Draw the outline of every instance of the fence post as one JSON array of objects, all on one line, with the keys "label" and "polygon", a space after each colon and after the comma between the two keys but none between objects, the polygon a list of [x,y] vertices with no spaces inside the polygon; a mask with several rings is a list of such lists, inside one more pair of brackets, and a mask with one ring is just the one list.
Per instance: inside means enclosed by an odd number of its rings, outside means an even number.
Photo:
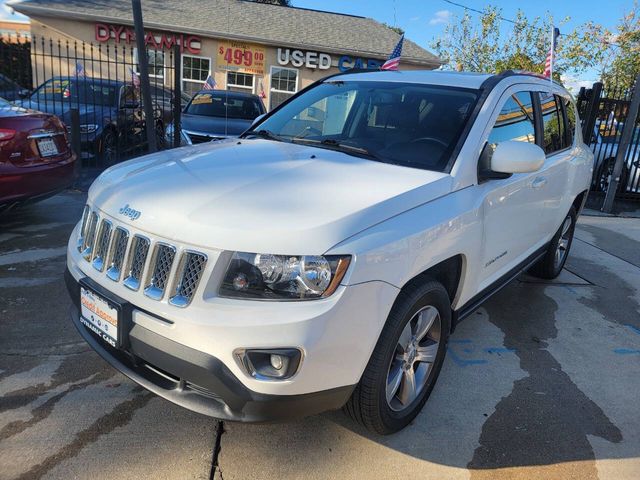
[{"label": "fence post", "polygon": [[149,77],[148,64],[148,57],[146,48],[141,5],[140,0],[132,0],[132,5],[138,60],[140,70],[142,98],[145,117],[146,134],[148,145],[149,153],[153,153],[157,151],[154,111],[151,98]]},{"label": "fence post", "polygon": [[631,101],[629,108],[623,127],[620,141],[617,149],[614,166],[602,209],[602,212],[611,213],[615,197],[620,180],[626,155],[634,132],[636,121],[640,107],[640,74],[637,75]]},{"label": "fence post", "polygon": [[598,109],[603,86],[602,82],[595,82],[592,87],[590,100],[587,109],[587,117],[583,125],[582,133],[583,137],[583,142],[588,145],[590,145],[599,108]]},{"label": "fence post", "polygon": [[80,130],[80,119],[79,110],[76,106],[75,108],[70,108],[69,113],[70,111],[71,129],[71,141],[72,149],[77,156],[75,169],[76,175],[79,174],[81,164],[82,160],[81,143]]},{"label": "fence post", "polygon": [[173,101],[173,147],[176,148],[181,146],[181,110],[182,109],[181,102],[181,58],[180,45],[176,44],[174,47],[174,78]]}]

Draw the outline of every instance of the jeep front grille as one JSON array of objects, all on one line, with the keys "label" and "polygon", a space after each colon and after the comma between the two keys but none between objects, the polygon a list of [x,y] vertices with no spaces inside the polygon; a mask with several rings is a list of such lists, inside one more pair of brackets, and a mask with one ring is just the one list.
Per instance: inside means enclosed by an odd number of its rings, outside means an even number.
[{"label": "jeep front grille", "polygon": [[169,303],[179,307],[186,307],[191,301],[198,285],[207,260],[206,255],[195,252],[185,252],[182,256],[181,263],[178,270],[177,280],[175,290],[175,295],[170,298]]},{"label": "jeep front grille", "polygon": [[103,271],[105,263],[105,259],[110,244],[112,228],[112,225],[110,221],[103,219],[96,239],[95,249],[94,249],[92,266],[99,271]]},{"label": "jeep front grille", "polygon": [[147,256],[149,250],[150,242],[147,238],[138,235],[134,235],[133,241],[130,252],[129,266],[128,270],[129,272],[127,277],[124,281],[124,285],[128,288],[135,291],[139,289],[142,276]]},{"label": "jeep front grille", "polygon": [[108,278],[116,282],[120,280],[122,268],[124,263],[127,245],[129,238],[129,233],[121,227],[117,227],[115,230],[113,244],[111,251],[109,262],[109,267],[106,273]]},{"label": "jeep front grille", "polygon": [[150,278],[144,290],[145,295],[155,300],[162,299],[168,281],[176,251],[175,247],[160,243],[156,245],[150,268]]},{"label": "jeep front grille", "polygon": [[104,273],[111,281],[120,282],[130,290],[137,291],[144,285],[143,292],[145,296],[158,301],[163,300],[167,295],[169,304],[178,307],[185,307],[189,305],[196,293],[207,262],[207,256],[203,253],[178,247],[164,241],[156,241],[130,231],[127,227],[114,225],[112,221],[101,217],[86,205],[83,215],[78,242],[78,249],[82,255],[97,270]]},{"label": "jeep front grille", "polygon": [[91,212],[88,219],[88,222],[85,233],[83,237],[82,255],[87,261],[91,260],[95,239],[97,226],[98,222],[98,214],[95,212]]}]

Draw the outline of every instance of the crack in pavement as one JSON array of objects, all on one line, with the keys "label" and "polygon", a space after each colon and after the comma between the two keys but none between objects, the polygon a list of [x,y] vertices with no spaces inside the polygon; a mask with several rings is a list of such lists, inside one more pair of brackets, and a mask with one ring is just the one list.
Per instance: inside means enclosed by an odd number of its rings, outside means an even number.
[{"label": "crack in pavement", "polygon": [[141,393],[126,401],[119,404],[109,413],[97,419],[94,423],[84,430],[77,433],[73,441],[67,444],[60,450],[26,472],[17,477],[16,480],[37,480],[41,478],[63,461],[74,457],[86,446],[96,441],[101,437],[110,433],[119,427],[127,425],[131,420],[135,412],[145,406],[155,395],[145,391],[140,386],[133,390]]},{"label": "crack in pavement", "polygon": [[[621,431],[609,419],[599,406],[583,393],[563,370],[560,364],[549,352],[545,341],[556,337],[555,313],[558,307],[555,301],[544,293],[546,287],[515,285],[510,295],[501,295],[489,301],[486,306],[490,314],[488,320],[505,333],[504,346],[515,351],[520,360],[520,367],[530,375],[514,382],[512,392],[497,404],[494,413],[485,421],[473,458],[468,464],[472,479],[493,479],[496,475],[495,470],[531,466],[545,466],[550,478],[598,479],[594,452],[588,438],[589,434],[616,443],[623,441]],[[536,305],[537,310],[533,316],[529,305]],[[543,470],[535,470],[539,476]],[[530,322],[522,323],[529,317]]]}]

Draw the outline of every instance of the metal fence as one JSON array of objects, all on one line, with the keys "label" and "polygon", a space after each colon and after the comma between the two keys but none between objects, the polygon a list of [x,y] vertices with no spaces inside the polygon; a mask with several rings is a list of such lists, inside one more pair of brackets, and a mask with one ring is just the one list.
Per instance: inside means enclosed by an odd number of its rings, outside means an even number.
[{"label": "metal fence", "polygon": [[[24,107],[57,115],[66,124],[74,149],[82,160],[82,166],[103,168],[147,152],[146,121],[143,108],[138,69],[138,51],[130,46],[95,45],[81,42],[54,40],[36,36],[18,41],[0,37],[0,96]],[[162,52],[148,49],[154,129],[158,148],[172,147],[173,134],[167,135],[167,131],[180,130],[180,125],[173,125],[174,113],[185,106],[190,98],[180,92],[179,72],[179,48]]]},{"label": "metal fence", "polygon": [[[595,159],[594,171],[591,188],[592,192],[606,193],[611,183],[616,157],[620,148],[625,148],[623,166],[615,198],[626,200],[640,200],[640,142],[639,115],[632,119],[628,118],[632,98],[634,94],[640,94],[639,89],[622,88],[614,85],[604,86],[596,82],[591,89],[581,89],[577,99],[578,107],[583,124],[583,137],[594,153]],[[633,129],[630,143],[625,147],[621,146],[622,134],[625,127]]]}]

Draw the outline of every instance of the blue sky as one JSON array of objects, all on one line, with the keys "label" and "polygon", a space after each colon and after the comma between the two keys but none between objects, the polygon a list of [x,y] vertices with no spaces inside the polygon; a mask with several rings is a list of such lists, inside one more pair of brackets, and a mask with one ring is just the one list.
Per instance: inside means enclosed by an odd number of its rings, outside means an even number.
[{"label": "blue sky", "polygon": [[[293,0],[293,6],[339,12],[370,17],[392,25],[396,24],[406,31],[407,37],[427,49],[432,41],[440,34],[451,15],[463,15],[463,9],[440,0]],[[509,18],[514,16],[517,9],[521,8],[529,17],[542,16],[549,12],[558,19],[570,16],[571,20],[567,26],[568,30],[591,19],[613,29],[624,11],[632,7],[632,0],[540,0],[523,2],[500,0],[456,0],[456,2],[480,10],[488,4],[503,7],[503,16]],[[3,7],[0,11],[0,18],[9,17],[20,19],[19,15],[11,16],[5,2],[0,0]],[[595,80],[595,72],[586,72],[580,76],[580,80]]]}]

